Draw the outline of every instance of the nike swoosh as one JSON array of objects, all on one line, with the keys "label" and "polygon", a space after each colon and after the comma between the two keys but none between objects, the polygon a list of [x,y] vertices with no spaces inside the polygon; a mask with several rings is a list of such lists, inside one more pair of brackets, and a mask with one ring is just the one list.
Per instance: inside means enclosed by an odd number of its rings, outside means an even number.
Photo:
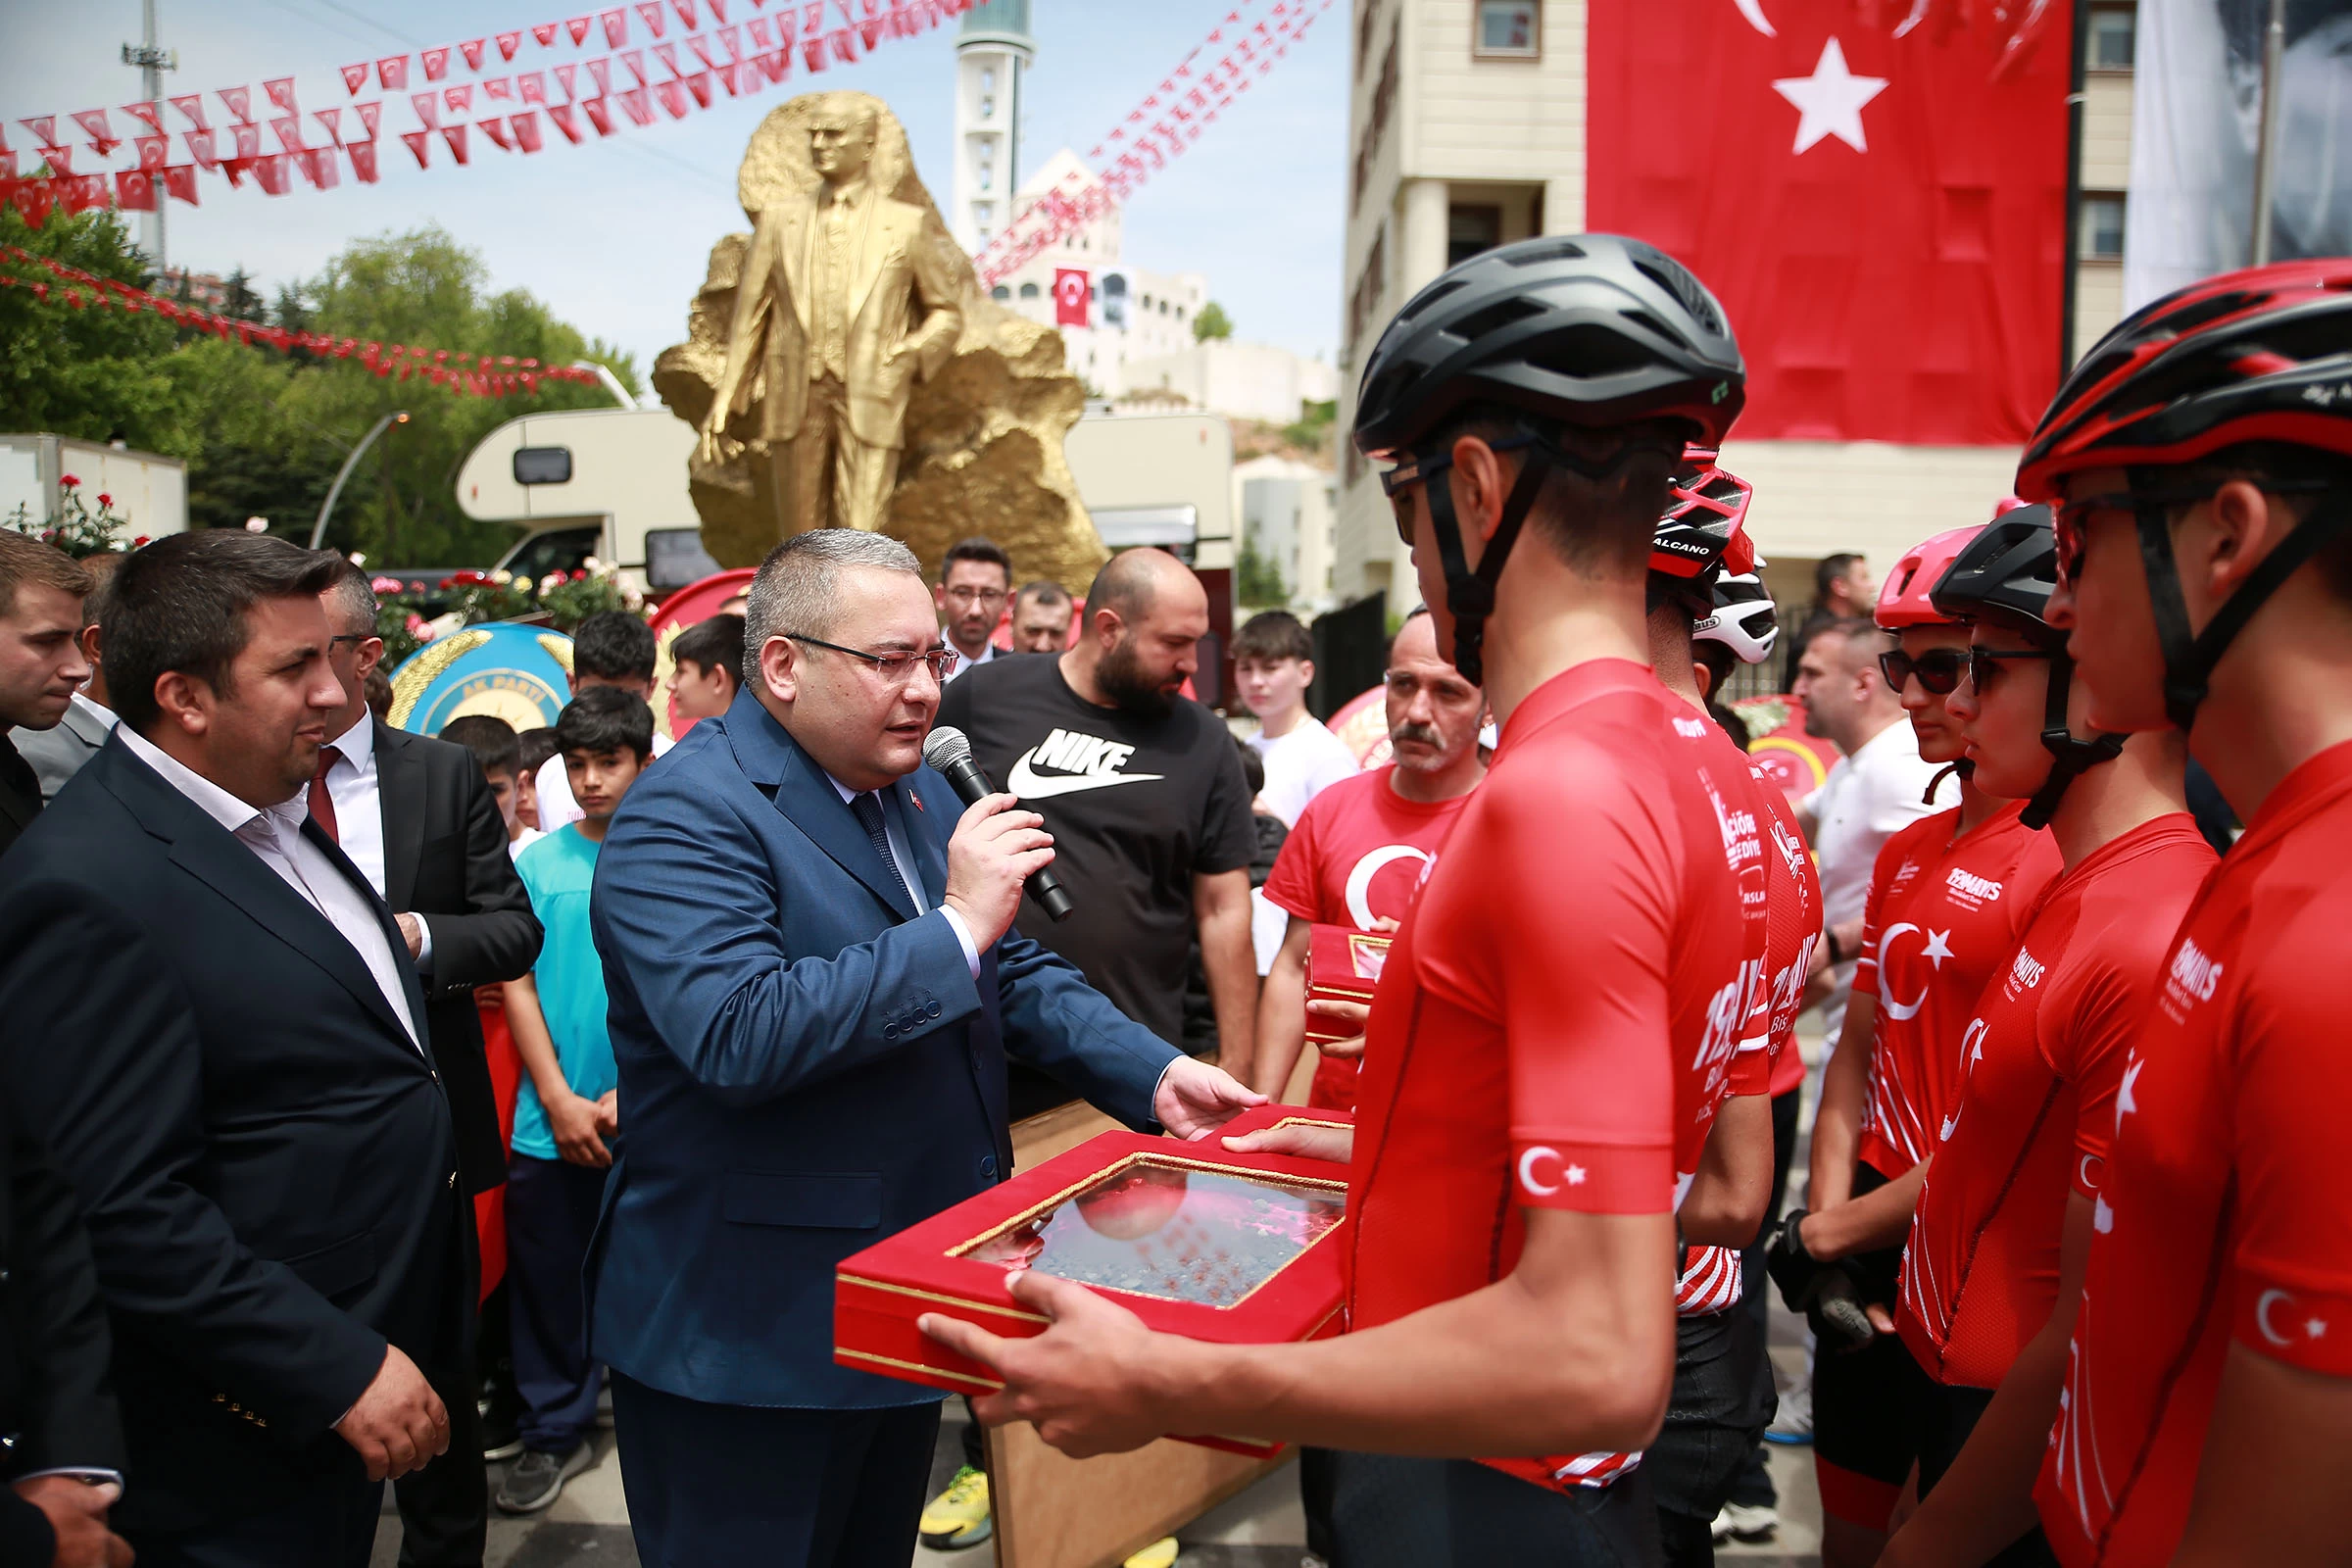
[{"label": "nike swoosh", "polygon": [[1076,774],[1046,777],[1032,771],[1030,754],[1024,753],[1009,771],[1006,788],[1021,800],[1039,800],[1066,794],[1135,782],[1157,780],[1164,776],[1155,774]]}]

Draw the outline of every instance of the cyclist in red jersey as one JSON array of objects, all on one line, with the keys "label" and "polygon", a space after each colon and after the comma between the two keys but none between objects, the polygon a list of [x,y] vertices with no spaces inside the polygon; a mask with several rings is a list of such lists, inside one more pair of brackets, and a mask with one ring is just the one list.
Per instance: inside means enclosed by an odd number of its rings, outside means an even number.
[{"label": "cyclist in red jersey", "polygon": [[1823,1557],[1827,1568],[1864,1568],[1876,1558],[1917,1453],[1917,1432],[1933,1387],[1889,1335],[1903,1241],[1937,1125],[1957,1077],[1960,1038],[1984,984],[2005,963],[2034,900],[2059,869],[2056,847],[2022,821],[2023,806],[1994,800],[1969,781],[1965,740],[1947,705],[1966,668],[1967,629],[1930,603],[1930,589],[1979,528],[1942,533],[1908,551],[1884,582],[1875,619],[1899,641],[1882,656],[1882,671],[1904,705],[1924,759],[1961,773],[1961,806],[1899,828],[1880,851],[1866,906],[1863,949],[1840,1038],[1827,1067],[1810,1155],[1809,1212],[1799,1210],[1782,1223],[1769,1257],[1790,1306],[1807,1311],[1817,1333],[1813,1395],[1815,1467],[1824,1514]]},{"label": "cyclist in red jersey", "polygon": [[1741,892],[1764,901],[1748,919],[1750,951],[1758,956],[1753,981],[1765,1000],[1739,1050],[1707,1142],[1706,1166],[1724,1176],[1740,1213],[1757,1218],[1742,1245],[1690,1248],[1677,1289],[1678,1349],[1673,1393],[1664,1428],[1641,1459],[1651,1475],[1666,1560],[1676,1566],[1713,1563],[1713,1526],[1771,1414],[1773,1392],[1763,1321],[1741,1308],[1744,1250],[1753,1245],[1766,1211],[1773,1165],[1773,1129],[1769,1088],[1780,1018],[1773,1002],[1785,990],[1800,996],[1810,952],[1820,933],[1819,886],[1782,790],[1761,778],[1709,710],[1694,644],[1695,622],[1716,615],[1715,583],[1727,571],[1748,572],[1756,563],[1743,527],[1751,488],[1699,452],[1674,483],[1653,543],[1647,601],[1650,656],[1655,677],[1704,724],[1706,744],[1742,790],[1728,831],[1752,840],[1763,873]]},{"label": "cyclist in red jersey", "polygon": [[1967,737],[1977,787],[2044,812],[2067,868],[2040,898],[2014,956],[1984,992],[1963,1037],[1962,1079],[1914,1214],[1895,1320],[1904,1348],[1936,1384],[1920,1439],[1917,1513],[1889,1544],[1881,1564],[2049,1564],[2030,1493],[2053,1417],[2127,1053],[2156,987],[2172,931],[2215,860],[2183,803],[2185,749],[2177,734],[2077,738],[2069,721],[2074,674],[2065,635],[2047,621],[2056,564],[2048,508],[2032,506],[1996,518],[1949,567],[1932,593],[1936,608],[1972,625],[1971,670],[1948,705]]},{"label": "cyclist in red jersey", "polygon": [[2342,861],[2352,820],[2352,260],[2289,262],[2214,277],[2153,303],[2115,327],[2064,382],[2020,464],[2020,494],[2055,501],[2062,586],[2050,614],[2071,633],[2093,725],[2125,732],[2179,728],[2247,825],[2181,923],[2125,1071],[2056,1423],[2035,1494],[2045,1533],[2067,1565],[2352,1562],[2343,1499],[2352,1494],[2352,1201],[2339,1121],[2352,1090],[2339,995],[2352,898]]},{"label": "cyclist in red jersey", "polygon": [[[1347,1334],[1302,1346],[1222,1347],[1150,1334],[1128,1313],[1081,1287],[1025,1274],[1014,1292],[1054,1320],[1038,1338],[1004,1342],[964,1324],[925,1318],[925,1330],[998,1368],[1006,1390],[976,1402],[984,1420],[1031,1419],[1048,1442],[1079,1454],[1132,1447],[1170,1430],[1242,1431],[1348,1449],[1334,1508],[1340,1557],[1352,1565],[1658,1562],[1657,1514],[1641,1468],[1586,1488],[1580,1454],[1643,1446],[1657,1432],[1673,1377],[1677,1198],[1696,1186],[1713,1110],[1752,1009],[1739,871],[1725,828],[1743,784],[1648,670],[1643,593],[1653,527],[1685,441],[1716,444],[1744,396],[1736,344],[1706,289],[1661,251],[1621,237],[1551,235],[1491,250],[1450,270],[1410,301],[1367,359],[1354,432],[1360,450],[1397,466],[1384,477],[1450,659],[1489,693],[1501,742],[1392,948],[1371,1016],[1355,1128],[1325,1145],[1349,1160]],[[1701,1225],[1684,1203],[1688,1242],[1740,1244],[1757,1216],[1711,1212]],[[1232,1141],[1250,1147],[1302,1147],[1294,1129]]]},{"label": "cyclist in red jersey", "polygon": [[[1332,784],[1309,802],[1286,840],[1264,889],[1266,899],[1289,915],[1286,935],[1262,986],[1254,1071],[1269,1098],[1282,1099],[1305,1046],[1307,959],[1315,924],[1338,925],[1360,931],[1395,930],[1418,890],[1421,873],[1435,857],[1469,795],[1487,772],[1479,741],[1485,713],[1485,697],[1441,656],[1427,612],[1416,610],[1393,639],[1384,675],[1384,695],[1394,764]],[[1309,1085],[1308,1106],[1353,1111],[1360,1059],[1360,1033],[1351,1052],[1344,1044],[1321,1048]],[[1336,1025],[1351,1015],[1349,1004],[1324,1004]]]},{"label": "cyclist in red jersey", "polygon": [[[1772,1119],[1773,1168],[1765,1209],[1768,1225],[1781,1211],[1797,1138],[1805,1066],[1796,1043],[1795,1025],[1810,984],[1827,970],[1822,885],[1793,808],[1778,783],[1750,762],[1767,816],[1768,906],[1771,998],[1768,1089]],[[1710,612],[1691,625],[1690,646],[1694,680],[1710,703],[1727,688],[1738,665],[1768,662],[1780,638],[1777,611],[1756,570],[1760,561],[1741,571],[1725,570],[1716,580]],[[1751,1544],[1771,1540],[1780,1529],[1777,1493],[1760,1438],[1748,1446],[1711,1533],[1717,1543],[1730,1539]],[[1759,1344],[1768,1337],[1771,1281],[1765,1269],[1763,1233],[1741,1252],[1741,1299]],[[1769,1362],[1760,1368],[1759,1397],[1767,1421],[1777,1402]]]}]

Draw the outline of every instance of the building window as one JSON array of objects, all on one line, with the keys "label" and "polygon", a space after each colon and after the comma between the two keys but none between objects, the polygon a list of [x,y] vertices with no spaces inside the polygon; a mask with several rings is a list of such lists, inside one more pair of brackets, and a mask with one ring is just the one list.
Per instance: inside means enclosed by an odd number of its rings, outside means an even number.
[{"label": "building window", "polygon": [[996,87],[996,71],[992,68],[984,68],[980,74],[982,92],[993,93]]},{"label": "building window", "polygon": [[1452,266],[1499,245],[1501,241],[1502,212],[1498,205],[1457,205],[1448,207],[1447,233],[1447,266]]},{"label": "building window", "polygon": [[1001,302],[1009,301],[1012,297],[1011,290],[1007,285],[998,284],[991,289],[990,296],[993,300]]},{"label": "building window", "polygon": [[1476,11],[1475,57],[1530,59],[1540,56],[1539,5],[1533,0],[1479,0]]},{"label": "building window", "polygon": [[1018,296],[1023,302],[1040,298],[1040,288],[1036,282],[1023,282],[1019,287]]},{"label": "building window", "polygon": [[2087,67],[2093,71],[2128,72],[2134,68],[2136,20],[2135,9],[2121,7],[2096,7],[2090,11]]},{"label": "building window", "polygon": [[995,99],[993,95],[984,95],[981,100],[979,116],[984,120],[993,119],[995,111]]},{"label": "building window", "polygon": [[980,224],[988,224],[993,222],[993,203],[975,203],[973,211],[975,220]]},{"label": "building window", "polygon": [[2079,255],[2081,260],[2120,261],[2124,255],[2126,199],[2122,194],[2086,194],[2081,198],[2080,215]]}]

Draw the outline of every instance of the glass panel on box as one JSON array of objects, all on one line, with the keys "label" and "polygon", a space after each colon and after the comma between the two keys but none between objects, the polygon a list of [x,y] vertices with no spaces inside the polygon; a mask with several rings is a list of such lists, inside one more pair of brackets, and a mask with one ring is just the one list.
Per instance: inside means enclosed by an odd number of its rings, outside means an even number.
[{"label": "glass panel on box", "polygon": [[1003,1228],[960,1251],[973,1260],[1032,1268],[1079,1283],[1163,1299],[1225,1307],[1238,1303],[1299,1255],[1345,1215],[1345,1190],[1294,1184],[1239,1171],[1211,1170],[1143,1157],[1124,1162],[1054,1207]]}]

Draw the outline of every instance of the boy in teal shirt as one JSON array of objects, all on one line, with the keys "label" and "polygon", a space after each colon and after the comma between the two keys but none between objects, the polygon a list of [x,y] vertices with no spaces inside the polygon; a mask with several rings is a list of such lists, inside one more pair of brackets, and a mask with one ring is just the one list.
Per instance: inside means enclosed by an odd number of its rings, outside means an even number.
[{"label": "boy in teal shirt", "polygon": [[617,1131],[616,1069],[606,1024],[607,993],[588,918],[597,857],[612,814],[652,754],[653,719],[649,705],[632,693],[601,685],[581,691],[559,718],[554,734],[573,797],[586,815],[532,843],[515,863],[546,936],[533,972],[504,986],[507,1014],[525,1077],[517,1095],[506,1204],[514,1372],[525,1412],[520,1426],[524,1451],[511,1467],[494,1499],[504,1512],[535,1513],[555,1502],[566,1479],[587,1467],[602,1370],[587,1357],[581,1272],[612,1157],[605,1139]]}]

